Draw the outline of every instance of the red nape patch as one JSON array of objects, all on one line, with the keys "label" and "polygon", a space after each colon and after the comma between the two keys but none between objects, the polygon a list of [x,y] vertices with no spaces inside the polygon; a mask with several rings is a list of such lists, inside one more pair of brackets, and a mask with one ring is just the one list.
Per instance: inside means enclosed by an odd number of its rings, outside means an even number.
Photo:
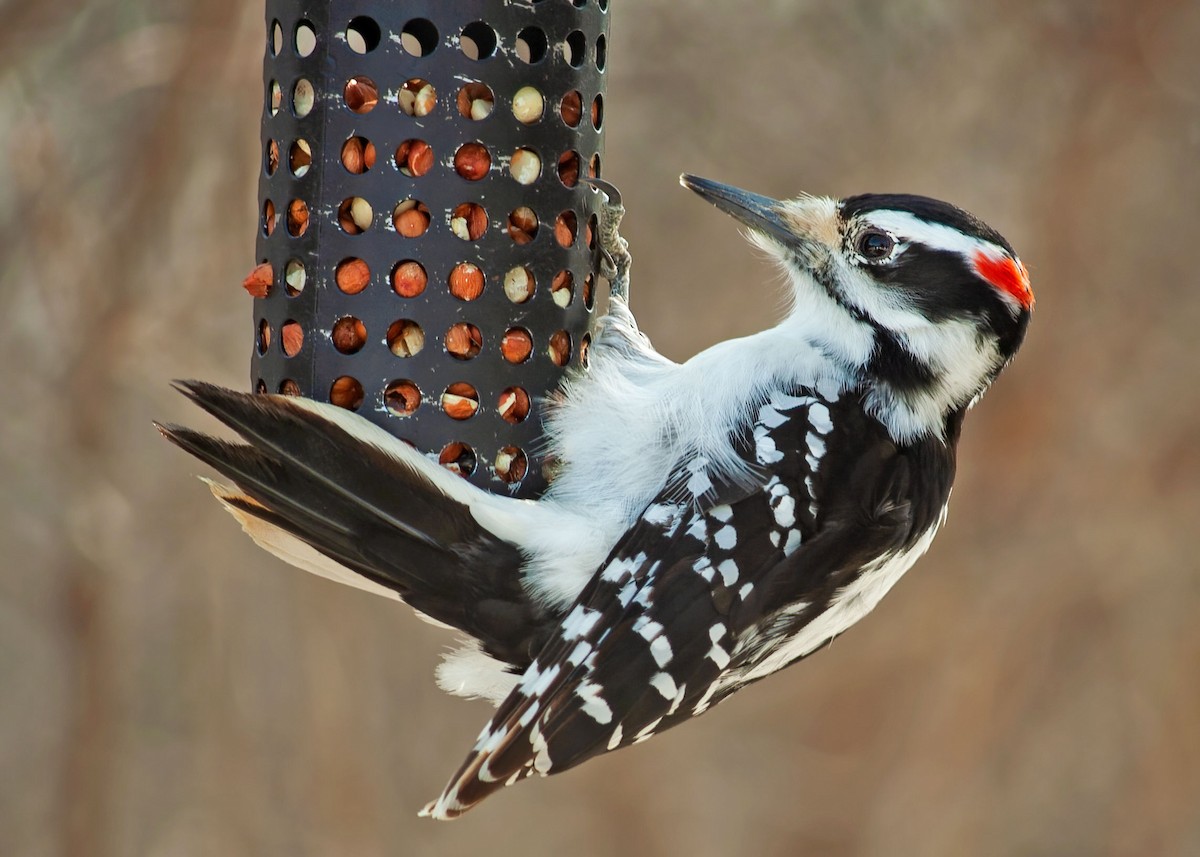
[{"label": "red nape patch", "polygon": [[974,264],[979,274],[996,288],[1012,296],[1026,310],[1031,309],[1034,303],[1034,296],[1030,286],[1028,273],[1023,264],[1006,256],[995,257],[981,251],[974,255]]}]

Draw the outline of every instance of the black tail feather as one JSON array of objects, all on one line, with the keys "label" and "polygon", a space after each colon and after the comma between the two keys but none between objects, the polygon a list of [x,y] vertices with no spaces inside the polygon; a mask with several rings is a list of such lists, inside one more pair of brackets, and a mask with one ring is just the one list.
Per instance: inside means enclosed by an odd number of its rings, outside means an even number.
[{"label": "black tail feather", "polygon": [[225,441],[183,427],[156,425],[163,436],[220,472],[262,508],[242,502],[240,510],[278,526],[349,569],[396,592],[416,610],[477,637],[488,653],[519,666],[527,664],[550,622],[541,608],[532,604],[520,581],[521,554],[516,547],[479,526],[466,505],[451,497],[410,464],[355,436],[335,423],[285,397],[239,393],[199,382],[179,382],[176,386],[201,407],[238,432],[248,444]]}]

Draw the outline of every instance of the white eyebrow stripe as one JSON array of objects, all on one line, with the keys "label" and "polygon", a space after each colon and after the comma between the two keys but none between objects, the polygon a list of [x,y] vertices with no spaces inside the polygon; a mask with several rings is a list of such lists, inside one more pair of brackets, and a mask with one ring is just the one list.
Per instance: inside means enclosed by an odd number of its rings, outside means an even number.
[{"label": "white eyebrow stripe", "polygon": [[863,223],[879,227],[900,240],[914,241],[933,248],[957,253],[973,263],[976,254],[982,251],[990,256],[1004,258],[1009,255],[1004,248],[992,242],[969,236],[949,226],[928,222],[908,212],[889,210],[878,210],[862,216],[858,220]]}]

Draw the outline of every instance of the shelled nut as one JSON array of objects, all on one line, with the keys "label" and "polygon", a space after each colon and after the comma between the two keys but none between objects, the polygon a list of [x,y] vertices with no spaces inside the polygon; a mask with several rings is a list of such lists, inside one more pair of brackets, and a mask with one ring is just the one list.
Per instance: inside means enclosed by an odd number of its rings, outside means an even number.
[{"label": "shelled nut", "polygon": [[573,298],[574,286],[574,278],[572,272],[564,269],[556,273],[552,282],[551,292],[554,303],[561,308],[565,308],[569,306]]},{"label": "shelled nut", "polygon": [[352,174],[362,174],[373,168],[376,158],[376,150],[374,144],[362,136],[352,136],[344,142],[341,152],[341,161],[345,169]]},{"label": "shelled nut", "polygon": [[304,338],[304,333],[300,324],[294,321],[289,320],[282,326],[281,333],[282,348],[286,356],[291,357],[295,356],[302,349]]},{"label": "shelled nut", "polygon": [[513,154],[510,160],[509,171],[512,178],[520,184],[527,185],[533,184],[539,177],[541,170],[541,160],[538,154],[529,148],[518,148]]},{"label": "shelled nut", "polygon": [[483,272],[474,264],[465,262],[457,265],[451,271],[448,282],[450,293],[461,300],[468,301],[477,299],[483,291],[485,280]]},{"label": "shelled nut", "polygon": [[393,223],[398,233],[407,238],[412,238],[420,236],[428,229],[430,222],[430,215],[428,209],[423,203],[413,199],[408,199],[397,205],[393,213]]},{"label": "shelled nut", "polygon": [[387,341],[389,348],[394,355],[405,358],[410,357],[418,353],[423,349],[425,341],[424,332],[417,322],[407,319],[401,319],[392,323],[387,332]]},{"label": "shelled nut", "polygon": [[578,222],[575,212],[567,210],[561,213],[556,218],[554,235],[557,243],[564,248],[571,247],[576,241]]},{"label": "shelled nut", "polygon": [[397,265],[392,274],[392,283],[394,291],[402,297],[411,298],[420,295],[425,289],[427,282],[427,273],[421,264],[415,261],[407,260]]},{"label": "shelled nut", "polygon": [[527,392],[521,387],[511,387],[504,390],[500,395],[498,401],[498,412],[505,421],[513,424],[520,423],[526,419],[530,410],[530,398]]},{"label": "shelled nut", "polygon": [[528,458],[520,448],[512,446],[506,446],[498,452],[494,465],[496,474],[502,481],[512,484],[518,483],[525,477],[528,467]]},{"label": "shelled nut", "polygon": [[455,155],[454,164],[456,172],[465,179],[472,181],[477,181],[483,178],[488,174],[491,163],[490,153],[485,146],[477,142],[469,142],[460,147]]},{"label": "shelled nut", "polygon": [[478,240],[486,231],[488,223],[487,213],[483,207],[476,203],[462,203],[452,211],[450,225],[452,233],[464,240]]},{"label": "shelled nut", "polygon": [[571,338],[569,333],[565,330],[560,330],[551,335],[548,347],[548,353],[553,363],[557,366],[561,367],[566,365],[569,361],[571,353]]},{"label": "shelled nut", "polygon": [[574,187],[578,183],[578,179],[581,166],[581,162],[579,154],[574,151],[566,151],[559,158],[557,168],[559,178],[563,185],[567,187]]},{"label": "shelled nut", "polygon": [[476,413],[479,405],[477,392],[473,386],[464,382],[457,382],[449,385],[441,397],[442,410],[453,419],[460,420],[468,419]]},{"label": "shelled nut", "polygon": [[447,332],[444,339],[446,350],[452,357],[462,360],[472,359],[479,354],[482,346],[482,334],[477,326],[464,322],[459,322],[451,326]]},{"label": "shelled nut", "polygon": [[471,476],[477,465],[476,455],[470,446],[460,441],[454,441],[444,447],[439,456],[439,463],[451,471],[465,477]]},{"label": "shelled nut", "polygon": [[535,212],[527,206],[521,206],[509,214],[507,229],[509,235],[516,244],[523,245],[532,241],[538,230],[539,225]]},{"label": "shelled nut", "polygon": [[568,126],[573,128],[578,126],[582,115],[582,97],[579,91],[573,90],[565,95],[560,104],[560,115],[564,123]]},{"label": "shelled nut", "polygon": [[373,210],[369,203],[361,197],[351,197],[341,203],[338,210],[338,223],[347,234],[354,235],[360,234],[369,228],[373,219]]},{"label": "shelled nut", "polygon": [[436,104],[436,89],[424,79],[410,79],[401,88],[398,94],[399,107],[407,115],[417,117],[427,116],[434,108]]},{"label": "shelled nut", "polygon": [[341,376],[334,381],[330,389],[329,399],[332,404],[351,410],[357,410],[362,404],[364,400],[364,391],[360,382],[351,376]]},{"label": "shelled nut", "polygon": [[528,269],[523,267],[514,267],[506,273],[503,286],[507,298],[514,303],[523,303],[532,297],[535,286],[534,277]]},{"label": "shelled nut", "polygon": [[528,360],[532,352],[532,339],[529,332],[521,328],[511,328],[504,333],[501,345],[502,355],[507,362],[514,364],[519,364]]},{"label": "shelled nut", "polygon": [[460,115],[474,121],[479,121],[486,118],[491,114],[494,108],[494,96],[490,88],[484,84],[478,82],[466,83],[459,91],[456,102]]},{"label": "shelled nut", "polygon": [[395,163],[403,174],[414,177],[419,177],[425,175],[432,169],[435,159],[432,147],[425,141],[418,139],[410,139],[402,142],[397,148],[395,155]]},{"label": "shelled nut", "polygon": [[335,270],[335,280],[338,287],[342,292],[352,295],[362,292],[370,282],[370,271],[368,265],[360,258],[348,258],[338,264]]},{"label": "shelled nut", "polygon": [[512,108],[515,117],[524,124],[531,124],[540,119],[544,110],[544,100],[542,94],[535,88],[531,86],[526,86],[519,89],[513,96]]},{"label": "shelled nut", "polygon": [[357,353],[366,344],[367,332],[364,324],[360,319],[350,316],[339,319],[334,325],[331,332],[331,340],[335,348],[340,352],[346,354]]},{"label": "shelled nut", "polygon": [[346,105],[352,111],[359,114],[365,114],[374,108],[378,102],[378,88],[370,78],[359,76],[350,78],[345,85],[343,94]]},{"label": "shelled nut", "polygon": [[384,393],[384,403],[389,412],[398,416],[407,416],[416,411],[420,404],[420,391],[416,384],[408,380],[400,380],[389,383]]},{"label": "shelled nut", "polygon": [[287,214],[287,226],[289,234],[298,237],[304,235],[307,229],[309,221],[309,210],[307,205],[303,200],[295,199],[289,203]]},{"label": "shelled nut", "polygon": [[264,262],[255,267],[243,281],[243,286],[253,298],[267,298],[273,284],[273,268],[270,263]]}]

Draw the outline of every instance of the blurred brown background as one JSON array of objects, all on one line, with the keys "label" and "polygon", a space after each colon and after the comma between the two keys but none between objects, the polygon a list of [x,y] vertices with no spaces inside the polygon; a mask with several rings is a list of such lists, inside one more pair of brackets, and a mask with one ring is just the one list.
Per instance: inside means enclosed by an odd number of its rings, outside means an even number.
[{"label": "blurred brown background", "polygon": [[166,384],[179,375],[246,387],[251,305],[238,284],[253,263],[263,13],[259,2],[155,0],[0,1],[0,364],[6,395],[0,458],[0,855],[396,855],[459,854],[1200,855],[1200,283],[1200,4],[1186,0],[953,3],[942,0],[773,0],[759,4],[613,0],[606,175],[626,191],[634,256],[634,308],[659,348],[674,358],[771,323],[780,302],[772,270],[741,242],[731,222],[675,185],[684,169],[776,195],[901,190],[945,197],[977,212],[1012,240],[1033,273],[1039,303],[1025,351],[968,422],[950,524],[929,555],[873,616],[827,651],[650,743],[505,792],[452,826],[415,818],[463,757],[489,710],[437,692],[431,671],[450,638],[382,600],[296,573],[252,546],[191,476],[202,469],[152,432],[152,417],[205,423]]}]

